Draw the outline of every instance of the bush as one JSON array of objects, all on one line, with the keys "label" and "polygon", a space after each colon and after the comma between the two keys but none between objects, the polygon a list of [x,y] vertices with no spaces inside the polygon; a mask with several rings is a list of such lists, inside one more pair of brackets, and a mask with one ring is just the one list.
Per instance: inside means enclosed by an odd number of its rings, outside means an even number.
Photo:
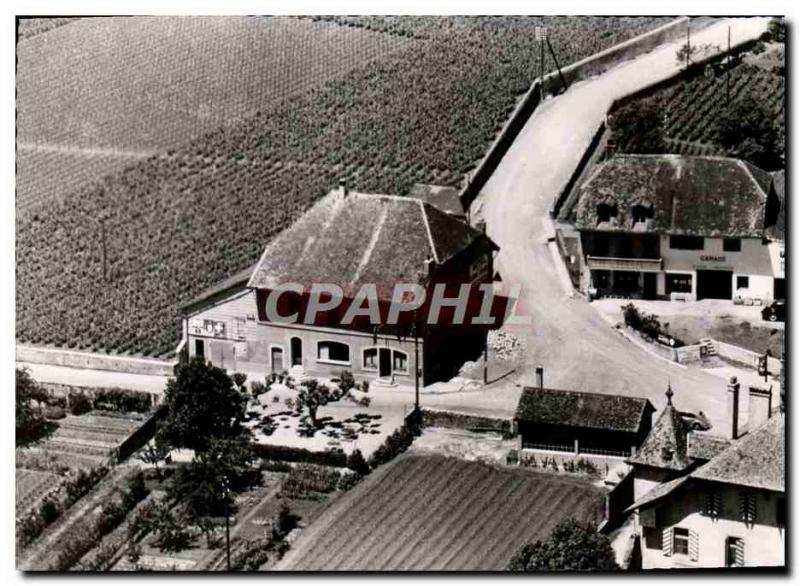
[{"label": "bush", "polygon": [[66,416],[65,410],[61,407],[55,406],[49,406],[44,409],[44,417],[49,420],[59,420],[65,418]]},{"label": "bush", "polygon": [[250,386],[252,395],[256,397],[266,392],[267,388],[265,384],[259,381],[251,381]]},{"label": "bush", "polygon": [[39,508],[39,513],[43,522],[48,525],[57,519],[61,513],[61,509],[57,501],[51,496],[47,496],[42,502]]},{"label": "bush", "polygon": [[349,490],[359,483],[363,477],[360,473],[349,471],[342,474],[340,478],[339,482],[337,486],[338,490],[343,491],[343,492]]},{"label": "bush", "polygon": [[127,514],[127,509],[120,503],[116,501],[110,501],[103,505],[96,523],[95,527],[99,536],[101,537],[106,535],[112,531],[120,524]]},{"label": "bush", "polygon": [[369,460],[370,467],[374,469],[381,465],[390,461],[410,447],[414,439],[421,431],[421,427],[419,423],[413,421],[414,417],[410,415],[405,424],[392,433],[378,449],[373,453]]},{"label": "bush", "polygon": [[348,468],[357,474],[363,476],[369,474],[370,470],[369,465],[364,458],[360,450],[356,449],[347,457],[347,468]]},{"label": "bush", "polygon": [[92,410],[92,401],[85,395],[81,393],[70,394],[69,400],[70,410],[71,414],[78,416],[87,413]]},{"label": "bush", "polygon": [[333,492],[337,487],[341,476],[337,470],[325,467],[308,464],[301,464],[292,468],[289,472],[288,476],[284,481],[281,488],[281,495],[290,498],[304,498],[314,492],[323,493]]},{"label": "bush", "polygon": [[151,410],[151,398],[148,393],[132,391],[118,388],[103,388],[96,391],[94,397],[94,408],[111,411],[146,413]]},{"label": "bush", "polygon": [[342,467],[346,467],[347,463],[347,457],[343,451],[339,450],[336,451],[330,450],[322,452],[312,451],[302,448],[298,448],[285,446],[262,444],[253,444],[252,448],[256,456],[268,460],[276,460],[292,462],[305,462],[323,466]]}]

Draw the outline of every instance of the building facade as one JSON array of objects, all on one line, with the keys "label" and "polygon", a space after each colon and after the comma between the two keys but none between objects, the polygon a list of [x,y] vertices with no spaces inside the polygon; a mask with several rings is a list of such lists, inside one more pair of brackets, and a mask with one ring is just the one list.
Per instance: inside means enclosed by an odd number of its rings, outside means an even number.
[{"label": "building facade", "polygon": [[575,227],[580,231],[583,262],[581,287],[598,295],[615,295],[637,298],[697,299],[712,298],[760,302],[785,296],[782,229],[777,229],[783,206],[771,175],[743,161],[719,157],[688,157],[673,155],[618,155],[600,164],[581,188]]},{"label": "building facade", "polygon": [[[492,283],[493,256],[497,248],[483,232],[419,199],[350,192],[343,186],[321,199],[300,219],[270,242],[257,264],[210,289],[184,307],[183,314],[186,356],[203,356],[214,365],[263,377],[264,373],[289,371],[297,375],[332,377],[347,369],[360,379],[374,379],[386,384],[415,384],[418,370],[421,385],[452,378],[465,361],[477,359],[485,349],[488,327],[470,324],[469,314],[462,325],[446,319],[453,309],[444,306],[439,323],[429,325],[425,319],[434,288],[441,284],[447,297],[457,298],[462,285],[469,285],[471,309],[479,286]],[[365,286],[375,289],[382,319],[386,317],[395,284],[420,285],[426,292],[427,302],[412,316],[406,314],[394,325],[358,317],[345,325],[343,316]],[[327,282],[341,287],[344,297],[337,308],[319,312],[310,323],[304,323],[312,285]],[[271,293],[289,282],[303,286],[303,291],[281,291],[276,309],[281,317],[298,314],[295,324],[271,319],[266,307]]]},{"label": "building facade", "polygon": [[767,395],[757,388],[751,396],[748,432],[741,432],[738,420],[738,383],[734,380],[729,387],[730,433],[726,436],[716,436],[694,430],[672,403],[670,390],[667,404],[639,451],[628,460],[634,476],[634,502],[627,510],[634,513],[634,533],[639,543],[641,569],[751,567],[782,566],[785,562],[786,518],[785,514],[784,463],[785,424],[783,414],[773,409]]}]

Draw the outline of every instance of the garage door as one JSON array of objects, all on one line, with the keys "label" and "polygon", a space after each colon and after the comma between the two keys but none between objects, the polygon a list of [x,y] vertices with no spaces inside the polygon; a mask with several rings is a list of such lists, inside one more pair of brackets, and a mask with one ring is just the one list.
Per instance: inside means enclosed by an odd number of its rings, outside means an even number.
[{"label": "garage door", "polygon": [[704,270],[697,270],[697,299],[711,298],[716,299],[732,299],[732,271]]}]

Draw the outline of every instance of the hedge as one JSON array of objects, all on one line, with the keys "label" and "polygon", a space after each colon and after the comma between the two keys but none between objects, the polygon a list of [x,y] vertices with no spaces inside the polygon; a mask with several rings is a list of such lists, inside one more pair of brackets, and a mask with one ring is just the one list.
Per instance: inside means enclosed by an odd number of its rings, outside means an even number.
[{"label": "hedge", "polygon": [[268,460],[311,463],[326,466],[340,467],[343,468],[347,466],[347,455],[342,451],[334,451],[330,450],[321,452],[308,450],[303,448],[266,444],[255,443],[252,446],[255,456]]}]

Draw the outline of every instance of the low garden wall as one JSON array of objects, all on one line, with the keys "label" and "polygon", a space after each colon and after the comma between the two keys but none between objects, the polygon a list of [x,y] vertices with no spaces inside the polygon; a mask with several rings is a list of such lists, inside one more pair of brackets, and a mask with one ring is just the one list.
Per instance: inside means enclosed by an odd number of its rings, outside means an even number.
[{"label": "low garden wall", "polygon": [[166,376],[172,376],[178,361],[165,361],[153,359],[111,355],[55,348],[48,348],[26,345],[16,344],[16,361],[96,370],[105,370],[135,374]]},{"label": "low garden wall", "polygon": [[506,436],[510,435],[512,426],[510,420],[498,418],[487,417],[448,411],[426,409],[422,409],[422,423],[423,427],[436,427],[456,429],[462,429],[472,431],[491,431],[500,433]]},{"label": "low garden wall", "polygon": [[[539,80],[537,78],[521,99],[483,158],[468,178],[468,182],[459,194],[463,206],[467,210],[494,172],[513,142],[540,102],[541,96]],[[662,43],[675,39],[685,32],[688,17],[681,17],[670,23],[621,43],[562,69],[561,73],[568,84],[598,74],[621,61],[651,50]],[[544,77],[545,92],[551,94],[561,90],[561,76],[556,72],[552,72]]]}]

